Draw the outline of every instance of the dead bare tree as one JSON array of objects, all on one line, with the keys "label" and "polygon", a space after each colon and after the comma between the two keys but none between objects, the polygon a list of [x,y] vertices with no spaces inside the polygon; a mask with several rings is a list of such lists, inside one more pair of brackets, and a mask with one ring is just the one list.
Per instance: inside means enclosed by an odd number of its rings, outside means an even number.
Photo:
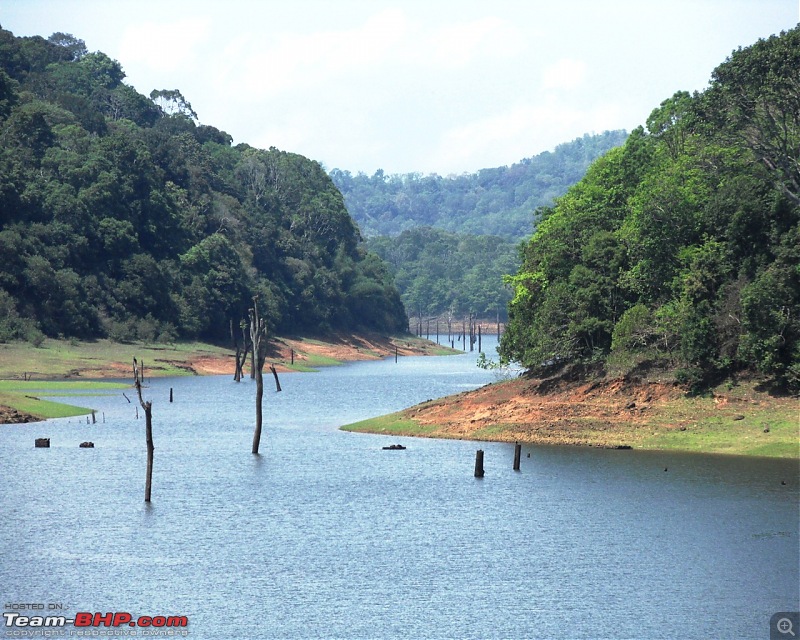
[{"label": "dead bare tree", "polygon": [[274,364],[270,364],[270,369],[274,377],[276,385],[276,392],[281,392],[281,387],[277,371]]},{"label": "dead bare tree", "polygon": [[154,447],[152,429],[152,401],[144,401],[142,394],[142,389],[143,373],[135,356],[133,359],[133,368],[134,382],[140,404],[145,412],[146,430],[147,458],[145,495],[145,502],[151,502],[152,471],[153,469]]},{"label": "dead bare tree", "polygon": [[[256,379],[257,355],[257,351],[255,343],[253,340],[253,331],[252,318],[249,327],[249,342],[247,346],[251,354],[250,378],[254,380]],[[252,309],[248,311],[251,313],[251,319],[252,317]],[[255,297],[254,299],[254,305],[255,303]]]},{"label": "dead bare tree", "polygon": [[244,368],[250,348],[249,337],[247,330],[247,321],[243,319],[240,324],[240,328],[242,333],[242,345],[239,344],[238,337],[234,334],[233,321],[231,318],[230,325],[231,338],[235,349],[235,369],[234,380],[240,382],[244,374],[243,373]]},{"label": "dead bare tree", "polygon": [[259,317],[257,305],[258,296],[254,296],[253,301],[253,308],[249,309],[250,327],[250,335],[253,353],[253,368],[257,385],[256,396],[256,423],[252,446],[252,454],[258,454],[262,429],[263,372],[266,357],[267,345],[267,333],[265,320]]}]

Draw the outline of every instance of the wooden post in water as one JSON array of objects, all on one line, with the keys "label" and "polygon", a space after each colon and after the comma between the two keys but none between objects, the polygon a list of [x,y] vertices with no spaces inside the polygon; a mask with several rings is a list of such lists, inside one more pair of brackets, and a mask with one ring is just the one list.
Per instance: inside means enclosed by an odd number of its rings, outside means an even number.
[{"label": "wooden post in water", "polygon": [[521,444],[517,442],[515,445],[515,449],[513,466],[513,470],[520,471],[521,446]]},{"label": "wooden post in water", "polygon": [[482,325],[478,324],[478,352],[480,353],[482,352],[481,339],[481,326]]},{"label": "wooden post in water", "polygon": [[169,402],[172,403],[173,403],[173,388],[170,388]]},{"label": "wooden post in water", "polygon": [[474,475],[474,477],[479,478],[484,477],[484,466],[483,468],[484,450],[477,450],[476,453]]},{"label": "wooden post in water", "polygon": [[396,344],[395,349],[395,363],[399,362],[398,361],[398,348]]}]

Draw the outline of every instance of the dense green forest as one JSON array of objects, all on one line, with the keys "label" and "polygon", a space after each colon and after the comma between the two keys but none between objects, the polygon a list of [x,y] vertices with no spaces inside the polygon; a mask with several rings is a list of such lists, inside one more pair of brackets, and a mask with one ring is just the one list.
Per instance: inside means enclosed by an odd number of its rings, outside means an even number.
[{"label": "dense green forest", "polygon": [[68,34],[19,38],[0,28],[0,340],[23,338],[37,342],[43,335],[155,340],[198,337],[213,340],[227,336],[231,319],[238,323],[257,294],[271,330],[294,332],[358,327],[392,331],[406,328],[405,312],[385,263],[367,251],[335,185],[318,163],[277,149],[261,150],[233,142],[227,133],[200,123],[189,102],[176,90],[154,90],[148,98],[125,84],[122,66],[101,52],[88,53],[84,42]]},{"label": "dense green forest", "polygon": [[453,233],[476,235],[493,235],[517,241],[532,234],[533,212],[539,207],[552,204],[553,200],[582,178],[591,162],[610,149],[623,143],[627,134],[623,131],[611,131],[596,135],[586,135],[574,141],[557,146],[553,152],[545,152],[509,166],[483,169],[476,173],[444,177],[435,174],[423,176],[418,173],[387,175],[381,170],[370,176],[334,169],[329,173],[343,195],[348,209],[366,238],[379,235],[392,236],[419,226],[437,227]]},{"label": "dense green forest", "polygon": [[524,249],[523,265],[511,280],[516,292],[510,307],[510,324],[501,344],[502,356],[536,369],[555,363],[583,362],[606,366],[624,363],[631,366],[667,365],[676,368],[678,380],[697,388],[740,371],[756,371],[796,390],[800,385],[800,27],[736,51],[714,71],[708,89],[693,95],[680,91],[653,111],[644,127],[635,130],[621,148],[612,150],[592,165],[585,178],[543,212],[536,231]]},{"label": "dense green forest", "polygon": [[505,320],[507,303],[511,298],[508,288],[502,284],[502,275],[514,273],[519,266],[518,241],[532,233],[535,212],[541,205],[549,205],[582,177],[590,164],[608,150],[623,143],[627,135],[623,130],[587,135],[511,166],[483,169],[476,173],[444,178],[437,175],[404,174],[387,176],[381,170],[370,176],[333,169],[331,176],[343,195],[347,206],[367,239],[367,246],[390,264],[408,313],[430,315],[475,313],[493,318],[498,310]]},{"label": "dense green forest", "polygon": [[430,316],[451,314],[458,319],[469,313],[475,313],[484,318],[494,318],[497,314],[505,320],[507,303],[510,299],[509,289],[503,285],[503,277],[516,271],[518,267],[517,244],[497,236],[454,234],[430,227],[421,227],[405,231],[396,237],[380,236],[368,239],[368,246],[389,264],[408,313],[412,315]]}]

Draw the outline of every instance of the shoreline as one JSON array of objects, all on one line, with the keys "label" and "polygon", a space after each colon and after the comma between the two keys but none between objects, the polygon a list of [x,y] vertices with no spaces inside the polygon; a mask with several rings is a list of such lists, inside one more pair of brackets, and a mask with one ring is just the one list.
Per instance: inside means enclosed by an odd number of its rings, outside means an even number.
[{"label": "shoreline", "polygon": [[616,378],[594,380],[532,379],[522,378],[489,384],[475,390],[426,402],[404,410],[341,427],[345,431],[388,435],[547,445],[583,446],[600,448],[675,451],[791,459],[800,459],[800,404],[795,397],[771,395],[759,389],[756,381],[745,381],[733,386],[721,385],[703,396],[691,397],[671,381]]},{"label": "shoreline", "polygon": [[[234,349],[196,342],[168,344],[114,343],[108,340],[85,342],[47,339],[39,348],[24,342],[0,344],[0,424],[16,424],[69,415],[91,414],[91,409],[41,400],[25,393],[26,388],[40,390],[44,387],[57,390],[67,385],[83,384],[86,389],[104,387],[103,380],[121,382],[132,379],[132,360],[134,356],[143,364],[146,377],[205,375],[233,375],[235,367]],[[352,361],[383,359],[395,355],[442,355],[458,352],[409,334],[389,336],[372,333],[354,333],[341,332],[319,337],[295,336],[270,338],[265,369],[273,365],[278,372],[307,372]],[[245,375],[249,376],[249,358],[245,368]]]}]

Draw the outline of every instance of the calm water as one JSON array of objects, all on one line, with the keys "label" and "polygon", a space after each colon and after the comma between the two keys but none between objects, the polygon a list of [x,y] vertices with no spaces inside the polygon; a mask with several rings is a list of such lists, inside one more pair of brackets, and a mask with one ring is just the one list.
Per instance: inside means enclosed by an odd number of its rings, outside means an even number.
[{"label": "calm water", "polygon": [[[75,419],[0,428],[0,597],[8,603],[61,603],[66,613],[124,611],[139,615],[186,615],[190,638],[216,640],[262,638],[769,638],[768,621],[774,612],[798,609],[798,464],[793,462],[556,447],[524,447],[522,472],[512,472],[513,445],[415,439],[343,433],[337,426],[491,382],[493,375],[474,367],[474,355],[351,364],[314,373],[283,375],[280,395],[266,378],[266,421],[261,457],[251,456],[254,384],[218,377],[153,380],[145,395],[153,400],[156,453],[152,504],[143,504],[145,455],[144,424],[119,392],[74,401],[105,411],[105,424],[90,425]],[[486,478],[472,478],[475,449],[485,449]],[[34,438],[50,436],[52,449],[34,449]],[[382,445],[403,442],[406,451],[382,451]],[[96,449],[78,449],[82,440],[94,440]],[[168,404],[169,388],[174,387],[175,403]]]}]

